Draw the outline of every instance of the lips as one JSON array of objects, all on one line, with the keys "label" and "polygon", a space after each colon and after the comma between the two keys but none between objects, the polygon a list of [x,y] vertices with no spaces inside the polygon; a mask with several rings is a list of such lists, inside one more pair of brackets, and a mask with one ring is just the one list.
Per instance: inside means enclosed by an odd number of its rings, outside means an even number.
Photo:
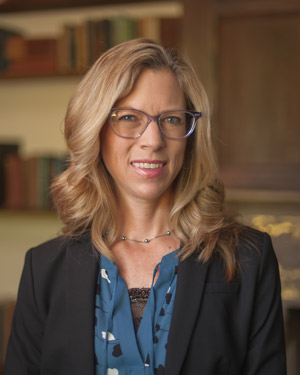
[{"label": "lips", "polygon": [[146,178],[155,178],[161,175],[165,169],[164,167],[165,167],[167,163],[166,161],[158,160],[135,160],[130,163],[131,165],[134,169],[136,173]]}]

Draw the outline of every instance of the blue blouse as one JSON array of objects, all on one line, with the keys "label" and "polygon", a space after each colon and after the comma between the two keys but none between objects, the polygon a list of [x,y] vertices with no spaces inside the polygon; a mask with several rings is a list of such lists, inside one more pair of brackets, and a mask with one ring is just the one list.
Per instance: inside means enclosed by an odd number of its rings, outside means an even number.
[{"label": "blue blouse", "polygon": [[[158,375],[163,374],[165,365],[166,348],[172,315],[176,289],[178,261],[177,250],[164,256],[161,261],[155,268],[150,293],[139,328],[135,334],[128,291],[125,281],[119,274],[117,266],[110,260],[101,254],[95,303],[95,375]],[[157,281],[153,284],[158,268],[159,274]]]}]

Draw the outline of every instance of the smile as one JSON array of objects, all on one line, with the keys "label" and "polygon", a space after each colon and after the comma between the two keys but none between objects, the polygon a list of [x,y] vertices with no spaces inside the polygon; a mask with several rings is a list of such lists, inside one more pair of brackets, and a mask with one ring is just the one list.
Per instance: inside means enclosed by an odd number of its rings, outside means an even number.
[{"label": "smile", "polygon": [[164,164],[165,163],[145,163],[133,162],[131,163],[134,167],[138,168],[147,169],[151,169],[162,168]]}]

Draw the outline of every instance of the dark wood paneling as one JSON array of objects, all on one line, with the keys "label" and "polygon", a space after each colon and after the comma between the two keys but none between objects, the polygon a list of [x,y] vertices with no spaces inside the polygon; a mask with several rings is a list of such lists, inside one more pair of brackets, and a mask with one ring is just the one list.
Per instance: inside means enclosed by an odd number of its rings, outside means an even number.
[{"label": "dark wood paneling", "polygon": [[215,102],[215,86],[216,82],[215,77],[215,55],[216,51],[215,38],[215,21],[213,5],[211,0],[183,0],[184,11],[183,20],[183,26],[182,49],[184,53],[188,56],[195,68],[208,94],[211,103]]},{"label": "dark wood paneling", "polygon": [[253,15],[272,14],[288,12],[295,12],[300,10],[300,0],[216,0],[212,2],[214,2],[216,13],[223,15],[245,15],[249,16],[251,14]]},{"label": "dark wood paneling", "polygon": [[227,185],[237,187],[246,187],[289,189],[300,189],[300,120],[299,109],[300,87],[300,14],[283,14],[270,16],[221,17],[220,21],[219,46],[219,114],[218,118],[219,156],[223,176]]}]

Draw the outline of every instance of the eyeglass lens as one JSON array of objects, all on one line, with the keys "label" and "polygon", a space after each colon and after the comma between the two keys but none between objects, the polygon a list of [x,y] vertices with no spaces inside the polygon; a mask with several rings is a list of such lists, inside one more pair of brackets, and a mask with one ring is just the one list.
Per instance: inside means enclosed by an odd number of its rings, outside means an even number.
[{"label": "eyeglass lens", "polygon": [[[147,125],[148,121],[147,115],[142,112],[130,109],[121,109],[119,110],[115,110],[111,113],[110,120],[111,125],[115,133],[123,137],[133,138],[139,136],[144,130]],[[164,135],[171,138],[183,138],[189,133],[194,123],[194,118],[191,113],[183,111],[173,111],[175,112],[170,112],[160,115],[158,119],[160,128]]]}]

